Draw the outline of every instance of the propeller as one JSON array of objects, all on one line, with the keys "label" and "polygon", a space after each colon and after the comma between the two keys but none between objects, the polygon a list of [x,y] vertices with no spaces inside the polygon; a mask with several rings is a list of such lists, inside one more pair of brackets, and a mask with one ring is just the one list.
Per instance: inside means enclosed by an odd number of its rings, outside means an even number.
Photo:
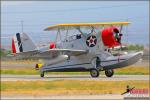
[{"label": "propeller", "polygon": [[[122,33],[123,25],[121,25],[120,29],[120,33],[119,34],[120,38],[121,38],[123,34]],[[121,46],[120,50],[122,50],[122,44],[120,39],[120,46]]]}]

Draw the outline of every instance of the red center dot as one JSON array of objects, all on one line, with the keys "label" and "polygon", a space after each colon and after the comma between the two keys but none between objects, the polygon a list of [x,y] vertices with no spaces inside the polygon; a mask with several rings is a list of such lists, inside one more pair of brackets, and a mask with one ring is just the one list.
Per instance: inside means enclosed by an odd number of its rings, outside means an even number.
[{"label": "red center dot", "polygon": [[90,43],[93,43],[93,39],[90,39]]}]

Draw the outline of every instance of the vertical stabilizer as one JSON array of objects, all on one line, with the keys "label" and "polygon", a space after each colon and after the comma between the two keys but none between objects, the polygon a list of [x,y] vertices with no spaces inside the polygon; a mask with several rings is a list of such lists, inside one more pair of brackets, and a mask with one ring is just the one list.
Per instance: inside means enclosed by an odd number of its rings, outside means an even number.
[{"label": "vertical stabilizer", "polygon": [[23,33],[16,33],[14,37],[13,35],[12,42],[12,52],[14,53],[18,53],[23,52],[32,51],[36,49],[36,47],[32,40],[31,40],[27,34]]}]

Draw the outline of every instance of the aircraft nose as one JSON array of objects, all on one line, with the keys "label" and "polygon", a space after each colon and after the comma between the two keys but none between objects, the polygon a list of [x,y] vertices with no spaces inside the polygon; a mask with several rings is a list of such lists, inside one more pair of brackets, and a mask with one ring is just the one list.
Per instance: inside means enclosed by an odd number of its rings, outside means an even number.
[{"label": "aircraft nose", "polygon": [[145,53],[142,51],[140,51],[139,54],[143,55]]},{"label": "aircraft nose", "polygon": [[136,52],[135,55],[139,55],[143,56],[144,52],[142,51],[138,51],[140,52]]}]

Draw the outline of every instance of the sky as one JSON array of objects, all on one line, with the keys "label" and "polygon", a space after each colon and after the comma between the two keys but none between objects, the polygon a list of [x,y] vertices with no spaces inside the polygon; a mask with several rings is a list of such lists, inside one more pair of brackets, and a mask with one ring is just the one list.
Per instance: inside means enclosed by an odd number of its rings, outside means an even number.
[{"label": "sky", "polygon": [[124,27],[124,33],[123,42],[128,43],[141,44],[148,45],[149,43],[149,1],[2,1],[1,6],[1,45],[4,46],[9,46],[11,42],[11,39],[14,34],[18,32],[22,32],[22,22],[23,24],[23,32],[27,33],[33,39],[36,44],[44,42],[48,42],[54,40],[56,32],[49,32],[43,31],[43,29],[51,25],[62,23],[74,23],[87,22],[85,23],[94,22],[98,22],[119,21],[128,21],[132,23],[127,27]]}]

